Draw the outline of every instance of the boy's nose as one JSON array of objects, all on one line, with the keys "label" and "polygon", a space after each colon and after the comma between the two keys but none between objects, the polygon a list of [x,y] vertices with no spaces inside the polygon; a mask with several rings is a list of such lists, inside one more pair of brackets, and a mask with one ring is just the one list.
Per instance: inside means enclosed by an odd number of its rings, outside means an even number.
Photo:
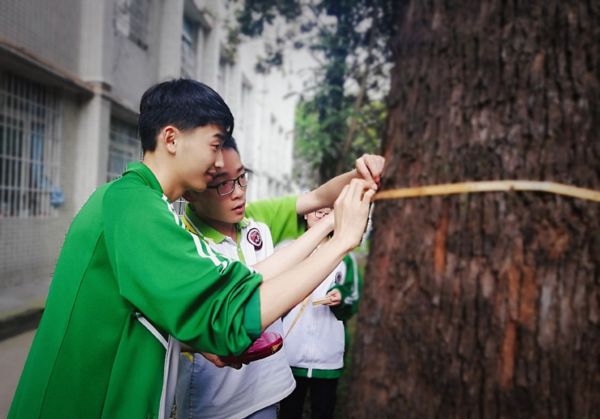
[{"label": "boy's nose", "polygon": [[223,156],[222,149],[220,148],[217,153],[217,155],[214,166],[217,168],[222,168],[224,165],[224,161]]}]

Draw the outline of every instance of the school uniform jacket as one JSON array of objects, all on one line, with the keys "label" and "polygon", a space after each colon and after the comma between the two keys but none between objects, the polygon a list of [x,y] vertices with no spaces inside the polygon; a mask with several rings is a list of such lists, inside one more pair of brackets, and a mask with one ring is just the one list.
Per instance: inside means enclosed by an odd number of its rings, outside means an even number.
[{"label": "school uniform jacket", "polygon": [[[295,381],[292,375],[284,349],[264,359],[252,362],[238,370],[230,368],[218,368],[199,354],[192,356],[188,354],[183,355],[179,364],[179,377],[177,387],[177,418],[212,419],[239,419],[244,418],[257,411],[278,402],[290,394],[295,387]],[[286,228],[295,229],[297,217],[295,199],[284,198],[262,202],[257,206],[249,204],[249,213],[263,222],[247,217],[236,225],[237,233],[236,241],[212,228],[197,216],[189,206],[185,208],[184,223],[188,229],[201,237],[216,251],[232,259],[240,260],[250,266],[265,259],[273,253],[271,227],[280,238]],[[283,335],[282,320],[277,320],[266,329]],[[263,213],[261,207],[278,207],[277,215]]]},{"label": "school uniform jacket", "polygon": [[346,265],[341,261],[334,270],[309,296],[306,300],[294,307],[283,319],[284,330],[286,334],[284,344],[288,358],[294,374],[301,377],[316,378],[339,378],[343,367],[343,357],[345,345],[344,328],[343,322],[337,319],[329,306],[325,305],[312,306],[314,300],[323,298],[337,284],[341,284],[346,274]]},{"label": "school uniform jacket", "polygon": [[337,282],[333,285],[331,289],[336,289],[340,292],[342,299],[342,304],[330,308],[338,320],[347,321],[358,311],[358,304],[362,293],[363,283],[363,279],[357,265],[356,259],[353,253],[349,253],[344,257],[343,262],[346,268],[346,273],[344,279],[341,283]]},{"label": "school uniform jacket", "polygon": [[[293,374],[298,377],[335,379],[340,377],[342,373],[344,351],[349,341],[349,337],[344,322],[350,318],[357,312],[360,295],[362,291],[362,278],[358,269],[354,255],[350,252],[336,268],[313,292],[306,301],[296,306],[284,319],[284,329],[286,333],[291,330],[284,341]],[[335,289],[341,293],[342,302],[338,305],[330,307],[323,305],[312,307],[312,301],[323,297],[329,292]]]},{"label": "school uniform jacket", "polygon": [[141,163],[130,164],[122,178],[101,187],[93,194],[72,222],[57,263],[44,314],[35,337],[9,413],[8,419],[111,419],[156,418],[158,411],[162,384],[165,350],[158,341],[135,317],[139,311],[166,336],[170,334],[197,350],[224,355],[241,354],[260,333],[260,314],[258,290],[262,278],[242,264],[214,253],[209,246],[185,230],[170,206],[157,180],[148,167]]}]

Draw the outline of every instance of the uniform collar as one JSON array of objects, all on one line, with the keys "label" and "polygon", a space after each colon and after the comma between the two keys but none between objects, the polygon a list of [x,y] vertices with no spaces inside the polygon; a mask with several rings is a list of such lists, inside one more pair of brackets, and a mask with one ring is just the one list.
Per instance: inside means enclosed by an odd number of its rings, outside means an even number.
[{"label": "uniform collar", "polygon": [[163,190],[158,180],[154,174],[149,167],[142,162],[132,162],[127,165],[127,168],[123,175],[124,176],[129,173],[135,173],[139,175],[145,182],[149,186],[153,189],[156,190],[162,194],[164,194]]},{"label": "uniform collar", "polygon": [[[200,218],[197,215],[193,210],[190,204],[186,204],[185,209],[185,213],[186,217],[190,220],[193,226],[197,231],[202,236],[211,240],[217,244],[221,243],[230,237],[223,234],[208,224]],[[236,228],[240,234],[242,228],[246,228],[250,222],[245,216],[240,222],[236,224]],[[238,233],[238,237],[240,236]]]},{"label": "uniform collar", "polygon": [[248,227],[250,223],[250,221],[248,218],[244,217],[238,224],[239,230],[243,229]]}]

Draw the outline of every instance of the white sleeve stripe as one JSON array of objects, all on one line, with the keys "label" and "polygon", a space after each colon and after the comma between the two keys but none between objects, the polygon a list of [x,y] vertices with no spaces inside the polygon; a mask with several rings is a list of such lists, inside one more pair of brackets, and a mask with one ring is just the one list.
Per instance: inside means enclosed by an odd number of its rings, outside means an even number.
[{"label": "white sleeve stripe", "polygon": [[216,260],[220,262],[218,263],[222,263],[223,261],[219,261],[219,259],[217,255],[215,253],[213,249],[208,245],[206,245],[206,250],[210,257],[214,260]]},{"label": "white sleeve stripe", "polygon": [[169,210],[172,214],[177,225],[183,228],[192,238],[194,242],[197,252],[199,256],[206,259],[210,259],[216,267],[221,268],[221,270],[225,269],[228,265],[228,262],[225,260],[221,260],[217,257],[209,246],[199,239],[199,237],[186,229],[180,217],[174,210],[172,206],[169,202],[167,197],[163,194],[162,200],[166,203]]},{"label": "white sleeve stripe", "polygon": [[211,248],[207,248],[209,247],[204,248],[202,245],[203,244],[197,236],[190,232],[188,232],[192,238],[196,247],[198,254],[202,257],[208,259],[210,259],[216,267],[220,267],[222,266],[224,262],[219,261],[217,257],[212,252],[208,253],[204,251]]}]

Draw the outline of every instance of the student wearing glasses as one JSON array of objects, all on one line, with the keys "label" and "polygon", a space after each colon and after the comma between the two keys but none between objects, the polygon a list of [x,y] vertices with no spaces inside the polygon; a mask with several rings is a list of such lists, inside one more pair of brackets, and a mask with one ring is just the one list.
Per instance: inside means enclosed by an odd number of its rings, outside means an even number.
[{"label": "student wearing glasses", "polygon": [[[352,179],[360,176],[358,170],[363,169],[369,174],[371,182],[377,182],[383,167],[383,159],[378,156],[363,156],[357,163],[359,169],[340,176],[307,194],[246,204],[246,193],[251,173],[242,163],[235,141],[231,138],[225,141],[223,147],[223,167],[218,169],[206,190],[202,192],[187,192],[184,196],[188,201],[183,219],[188,229],[208,242],[212,249],[232,259],[236,259],[263,272],[267,270],[274,273],[288,270],[309,256],[318,245],[333,229],[333,217],[307,233],[298,214],[303,211],[312,211],[325,204],[331,205],[343,187]],[[295,381],[290,369],[284,349],[267,358],[244,365],[241,369],[221,368],[226,365],[217,355],[205,353],[183,353],[180,361],[176,400],[178,419],[188,418],[235,419],[241,418],[264,419],[275,419],[277,415],[277,403],[292,392],[295,386]],[[284,240],[298,238],[293,244],[272,255],[274,245]],[[282,321],[278,319],[266,329],[283,335]]]}]

